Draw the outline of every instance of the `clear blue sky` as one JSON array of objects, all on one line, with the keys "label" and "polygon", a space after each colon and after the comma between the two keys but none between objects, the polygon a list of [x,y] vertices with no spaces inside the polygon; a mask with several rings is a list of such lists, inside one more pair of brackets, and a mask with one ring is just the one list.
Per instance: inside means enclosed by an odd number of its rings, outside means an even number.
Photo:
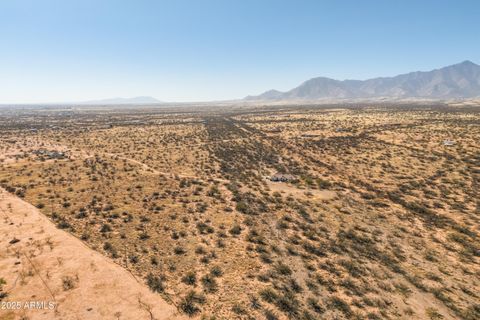
[{"label": "clear blue sky", "polygon": [[197,101],[241,98],[249,94],[257,94],[269,89],[287,90],[312,77],[325,76],[340,79],[363,79],[379,76],[387,76],[417,70],[427,70],[467,60],[480,64],[480,1],[444,0],[311,0],[272,1],[268,0],[176,0],[164,1],[130,0],[0,0],[0,103],[77,101],[103,98],[148,95],[167,101]]}]

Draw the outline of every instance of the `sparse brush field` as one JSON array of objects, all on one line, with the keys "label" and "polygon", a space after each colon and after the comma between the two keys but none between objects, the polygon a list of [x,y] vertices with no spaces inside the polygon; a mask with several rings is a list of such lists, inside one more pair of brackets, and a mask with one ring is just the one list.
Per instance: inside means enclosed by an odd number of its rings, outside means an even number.
[{"label": "sparse brush field", "polygon": [[[227,112],[215,108],[141,109],[42,109],[0,110],[0,183],[2,187],[36,206],[59,228],[66,230],[142,278],[151,289],[175,304],[182,313],[208,319],[480,319],[480,142],[480,108],[441,105],[411,106],[402,105],[336,106],[293,106],[250,108],[232,108]],[[273,182],[268,178],[277,173],[292,176],[288,181]]]}]

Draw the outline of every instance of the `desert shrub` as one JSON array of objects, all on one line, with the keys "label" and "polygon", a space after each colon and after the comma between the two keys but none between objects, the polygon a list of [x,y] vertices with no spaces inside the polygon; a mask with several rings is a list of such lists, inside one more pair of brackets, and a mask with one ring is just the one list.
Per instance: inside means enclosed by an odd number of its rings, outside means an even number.
[{"label": "desert shrub", "polygon": [[150,218],[146,216],[142,215],[141,217],[140,215],[140,220],[143,224],[144,223],[150,222]]},{"label": "desert shrub", "polygon": [[73,289],[75,286],[76,282],[74,278],[70,276],[66,276],[62,278],[62,284],[64,291],[67,291]]},{"label": "desert shrub", "polygon": [[322,179],[323,178],[318,178],[316,181],[319,188],[322,189],[329,189],[332,185],[330,181]]},{"label": "desert shrub", "polygon": [[479,303],[468,306],[466,309],[463,310],[462,315],[466,320],[471,320],[480,319],[480,305]]},{"label": "desert shrub", "polygon": [[217,186],[213,185],[207,193],[207,196],[211,197],[220,196],[220,191]]},{"label": "desert shrub", "polygon": [[250,299],[250,307],[253,309],[260,309],[262,306],[259,300],[256,296],[251,296]]},{"label": "desert shrub", "polygon": [[348,289],[347,293],[356,295],[357,296],[363,296],[365,293],[365,288],[359,286],[354,282],[352,278],[347,278],[342,280],[341,280],[339,284],[343,287],[347,289]]},{"label": "desert shrub", "polygon": [[408,286],[403,283],[402,283],[399,282],[394,284],[395,287],[398,291],[400,293],[405,297],[407,298],[408,297],[411,295],[412,291]]},{"label": "desert shrub", "polygon": [[75,216],[76,219],[82,219],[87,217],[87,213],[85,209],[82,208]]},{"label": "desert shrub", "polygon": [[259,292],[260,297],[265,301],[269,303],[274,303],[277,298],[278,298],[278,294],[271,288],[267,288],[262,290]]},{"label": "desert shrub", "polygon": [[427,279],[440,283],[444,282],[443,281],[441,277],[436,274],[432,272],[427,272],[425,276],[426,276]]},{"label": "desert shrub", "polygon": [[218,290],[218,286],[216,281],[215,278],[210,275],[205,275],[201,278],[201,282],[205,291],[208,293],[213,293],[217,291]]},{"label": "desert shrub", "polygon": [[437,262],[438,260],[438,253],[434,250],[426,250],[425,254],[424,256],[426,260],[433,262]]},{"label": "desert shrub", "polygon": [[311,297],[307,299],[307,303],[310,308],[315,312],[319,314],[321,314],[325,312],[325,310],[319,303],[317,299]]},{"label": "desert shrub", "polygon": [[196,225],[197,228],[201,234],[210,234],[214,232],[214,228],[203,222],[198,222]]},{"label": "desert shrub", "polygon": [[217,247],[220,248],[225,248],[226,246],[225,241],[224,241],[220,239],[219,238],[216,242]]},{"label": "desert shrub", "polygon": [[4,278],[0,278],[0,301],[1,301],[7,297],[8,295],[9,294],[3,291],[4,284],[5,286],[6,284],[6,280]]},{"label": "desert shrub", "polygon": [[248,206],[244,201],[240,201],[238,202],[237,202],[236,206],[236,210],[242,213],[247,213],[248,211]]},{"label": "desert shrub", "polygon": [[105,242],[103,248],[103,249],[111,254],[113,258],[118,258],[118,253],[117,251],[110,242]]},{"label": "desert shrub", "polygon": [[295,247],[288,245],[287,248],[287,253],[292,256],[298,256],[299,254]]},{"label": "desert shrub", "polygon": [[247,313],[247,312],[244,307],[237,303],[233,305],[232,310],[235,314],[242,315]]},{"label": "desert shrub", "polygon": [[228,231],[233,235],[239,235],[241,233],[242,229],[240,225],[236,224]]},{"label": "desert shrub", "polygon": [[141,240],[146,240],[150,238],[149,234],[145,231],[144,231],[140,233],[139,238]]},{"label": "desert shrub", "polygon": [[373,312],[369,312],[367,315],[368,320],[380,320],[383,318],[378,314]]},{"label": "desert shrub", "polygon": [[276,225],[277,228],[280,229],[284,229],[284,230],[289,228],[289,227],[288,223],[283,220],[279,220]]},{"label": "desert shrub", "polygon": [[448,217],[438,214],[430,209],[422,203],[412,202],[403,202],[399,204],[404,205],[404,207],[412,212],[417,214],[429,225],[441,228],[452,222]]},{"label": "desert shrub", "polygon": [[101,228],[100,231],[102,233],[111,232],[112,230],[111,226],[107,223],[104,223]]},{"label": "desert shrub", "polygon": [[301,207],[303,208],[299,208],[298,213],[302,218],[311,223],[312,222],[311,218],[309,214],[305,209],[305,208]]},{"label": "desert shrub", "polygon": [[311,292],[316,293],[317,293],[319,288],[317,284],[313,281],[310,279],[306,279],[305,282],[307,287]]},{"label": "desert shrub", "polygon": [[262,282],[269,282],[270,280],[270,276],[268,274],[264,273],[260,274],[257,277],[258,280]]},{"label": "desert shrub", "polygon": [[154,292],[160,293],[164,291],[165,289],[163,282],[163,278],[159,276],[155,276],[154,274],[150,273],[147,276],[147,284],[150,289]]},{"label": "desert shrub", "polygon": [[129,260],[131,263],[135,264],[139,262],[139,259],[137,255],[130,255]]},{"label": "desert shrub", "polygon": [[181,255],[186,253],[186,251],[183,247],[179,246],[176,246],[174,249],[174,253],[177,255]]},{"label": "desert shrub", "polygon": [[277,320],[279,319],[277,315],[271,310],[268,309],[264,311],[264,315],[266,319],[267,320]]},{"label": "desert shrub", "polygon": [[57,227],[60,229],[68,229],[72,227],[65,219],[61,219],[57,224]]},{"label": "desert shrub", "polygon": [[267,264],[271,264],[273,261],[270,254],[266,253],[261,253],[259,257],[262,262]]},{"label": "desert shrub", "polygon": [[300,303],[294,295],[293,293],[287,291],[276,299],[275,301],[275,305],[276,305],[278,309],[290,316],[294,316],[298,314]]},{"label": "desert shrub", "polygon": [[343,266],[348,272],[352,277],[356,277],[357,278],[363,275],[365,275],[365,270],[361,266],[359,263],[352,259],[348,260],[344,259],[339,262],[341,266]]},{"label": "desert shrub", "polygon": [[223,273],[222,269],[218,266],[213,266],[210,271],[210,274],[215,277],[219,277],[223,275]]},{"label": "desert shrub", "polygon": [[204,264],[208,264],[210,262],[210,258],[207,256],[203,256],[200,258],[200,262]]},{"label": "desert shrub", "polygon": [[320,248],[310,243],[306,242],[304,242],[302,246],[305,250],[307,252],[311,254],[313,254],[317,256],[322,257],[326,256],[325,252]]},{"label": "desert shrub", "polygon": [[182,277],[182,282],[188,285],[195,285],[197,280],[195,272],[191,271]]},{"label": "desert shrub", "polygon": [[405,277],[409,282],[419,289],[420,289],[426,292],[428,291],[428,289],[423,282],[423,279],[418,275],[406,274]]},{"label": "desert shrub", "polygon": [[428,317],[432,320],[439,320],[444,319],[444,316],[438,312],[435,308],[431,307],[430,307],[426,309],[426,313]]},{"label": "desert shrub", "polygon": [[291,278],[288,282],[288,287],[292,292],[299,293],[303,292],[303,288],[295,279]]},{"label": "desert shrub", "polygon": [[280,262],[275,266],[275,270],[278,274],[282,275],[287,276],[292,274],[292,271],[289,266]]},{"label": "desert shrub", "polygon": [[199,294],[192,290],[183,298],[179,305],[180,309],[181,310],[185,313],[190,316],[197,314],[200,310],[197,304],[204,304],[205,302],[205,298],[203,295]]},{"label": "desert shrub", "polygon": [[197,254],[202,254],[202,255],[207,253],[204,247],[200,245],[196,247],[195,252]]},{"label": "desert shrub", "polygon": [[333,296],[329,299],[329,304],[327,305],[331,308],[337,309],[338,310],[345,314],[346,316],[350,316],[352,315],[352,311],[350,305],[342,299],[338,297],[334,296]]}]

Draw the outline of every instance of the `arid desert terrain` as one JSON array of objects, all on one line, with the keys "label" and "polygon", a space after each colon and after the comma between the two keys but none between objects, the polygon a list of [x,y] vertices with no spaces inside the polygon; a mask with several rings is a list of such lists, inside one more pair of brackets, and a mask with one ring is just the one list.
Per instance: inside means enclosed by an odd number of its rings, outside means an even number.
[{"label": "arid desert terrain", "polygon": [[0,319],[241,319],[480,319],[480,195],[480,105],[432,103],[237,106],[226,108],[202,106],[154,107],[0,107],[0,302],[40,300],[56,302],[55,310],[0,310]]}]

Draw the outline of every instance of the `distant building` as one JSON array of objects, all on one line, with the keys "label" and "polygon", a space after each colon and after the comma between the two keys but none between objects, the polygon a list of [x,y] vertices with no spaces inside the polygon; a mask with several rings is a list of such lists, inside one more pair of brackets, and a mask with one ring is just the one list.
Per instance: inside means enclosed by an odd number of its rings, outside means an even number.
[{"label": "distant building", "polygon": [[66,154],[64,152],[56,151],[52,151],[44,149],[40,149],[33,152],[35,154],[38,156],[43,156],[49,159],[62,159],[66,158]]},{"label": "distant building", "polygon": [[448,146],[452,146],[456,144],[456,142],[451,140],[444,140],[443,143],[443,145]]},{"label": "distant building", "polygon": [[292,174],[276,173],[270,177],[270,180],[273,182],[286,182],[296,180],[295,176],[291,175]]}]

